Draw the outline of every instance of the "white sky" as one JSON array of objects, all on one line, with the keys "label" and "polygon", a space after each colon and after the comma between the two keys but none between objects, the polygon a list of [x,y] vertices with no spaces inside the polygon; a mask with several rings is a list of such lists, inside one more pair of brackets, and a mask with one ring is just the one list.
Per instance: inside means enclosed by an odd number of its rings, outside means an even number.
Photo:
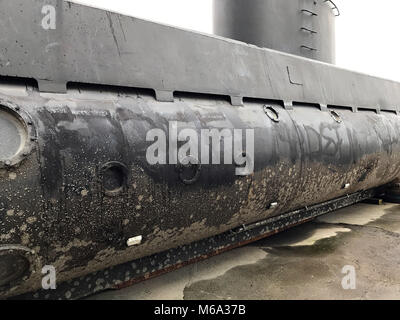
[{"label": "white sky", "polygon": [[[337,65],[346,68],[400,81],[400,39],[399,35],[400,27],[400,0],[334,0],[341,11],[341,15],[337,20]],[[77,0],[77,2],[115,11],[137,17],[208,33],[212,33],[212,0]]]}]

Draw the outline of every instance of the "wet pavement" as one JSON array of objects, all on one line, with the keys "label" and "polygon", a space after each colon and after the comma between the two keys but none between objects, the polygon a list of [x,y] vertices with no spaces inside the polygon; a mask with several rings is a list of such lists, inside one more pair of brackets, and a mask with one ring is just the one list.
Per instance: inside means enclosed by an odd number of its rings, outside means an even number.
[{"label": "wet pavement", "polygon": [[[368,299],[400,299],[400,205],[387,204],[381,205],[360,204],[328,214],[310,222],[274,236],[231,251],[119,291],[108,291],[89,298],[91,299],[213,299]],[[345,265],[355,269],[354,289],[345,290],[342,285],[343,278],[350,274],[342,272]]]}]

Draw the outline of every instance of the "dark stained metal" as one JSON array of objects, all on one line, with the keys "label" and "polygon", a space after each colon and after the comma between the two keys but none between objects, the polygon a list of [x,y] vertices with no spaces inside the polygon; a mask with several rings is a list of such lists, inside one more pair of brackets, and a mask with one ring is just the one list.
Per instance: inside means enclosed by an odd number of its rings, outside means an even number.
[{"label": "dark stained metal", "polygon": [[[53,94],[39,94],[34,88],[21,85],[9,91],[3,84],[0,88],[0,105],[6,106],[9,100],[23,112],[29,114],[37,139],[33,153],[26,156],[17,164],[0,171],[1,245],[19,244],[33,253],[41,266],[49,265],[56,266],[59,283],[119,264],[134,260],[222,233],[244,224],[248,224],[302,208],[390,183],[400,176],[400,122],[396,113],[364,111],[355,113],[345,109],[334,109],[342,121],[338,123],[330,113],[312,105],[295,105],[291,111],[272,101],[245,101],[244,107],[238,108],[222,98],[181,94],[176,103],[159,102],[149,92],[125,88],[75,87],[65,95]],[[206,128],[255,128],[255,173],[248,176],[235,176],[235,165],[202,165],[198,177],[195,169],[183,176],[192,183],[185,183],[176,165],[150,165],[146,159],[146,150],[152,143],[146,141],[146,133],[153,128],[167,129],[170,121],[180,122],[179,129],[192,128],[199,130]],[[40,288],[42,275],[37,268],[28,278],[11,289],[0,293],[4,297]],[[264,113],[266,103],[279,114],[279,122],[273,121]],[[127,248],[127,240],[138,235],[144,238],[139,245]]]},{"label": "dark stained metal", "polygon": [[357,203],[376,195],[375,189],[362,192],[350,195],[315,206],[298,210],[249,225],[245,225],[230,231],[202,240],[147,257],[116,266],[63,283],[54,291],[41,290],[16,297],[17,300],[28,299],[48,300],[67,299],[78,299],[109,289],[121,289],[164,274],[233,249],[267,237],[295,226],[309,221],[324,214]]}]

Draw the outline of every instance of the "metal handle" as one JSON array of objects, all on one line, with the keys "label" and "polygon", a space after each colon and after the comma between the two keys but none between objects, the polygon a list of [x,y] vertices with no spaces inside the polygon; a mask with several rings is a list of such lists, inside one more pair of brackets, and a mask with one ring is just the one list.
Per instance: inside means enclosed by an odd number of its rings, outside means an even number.
[{"label": "metal handle", "polygon": [[326,2],[330,4],[331,5],[331,9],[333,10],[336,17],[339,16],[340,16],[340,11],[336,4],[331,0],[326,0],[323,2],[327,3]]},{"label": "metal handle", "polygon": [[305,45],[301,45],[301,48],[311,51],[319,51],[315,48],[313,48]]}]

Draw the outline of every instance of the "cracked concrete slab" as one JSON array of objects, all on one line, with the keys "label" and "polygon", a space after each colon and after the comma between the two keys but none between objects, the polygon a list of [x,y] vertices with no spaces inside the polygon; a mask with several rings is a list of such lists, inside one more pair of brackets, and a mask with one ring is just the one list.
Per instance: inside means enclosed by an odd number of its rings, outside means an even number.
[{"label": "cracked concrete slab", "polygon": [[388,231],[400,233],[400,205],[394,204],[388,204],[380,206],[365,204],[358,204],[358,205],[340,210],[340,211],[328,214],[317,219],[318,222],[323,222],[333,224],[337,224],[346,225],[346,224],[363,226],[364,225],[380,227]]},{"label": "cracked concrete slab", "polygon": [[[397,271],[400,265],[400,205],[385,204],[381,206],[364,204],[359,204],[329,214],[308,223],[271,237],[223,254],[120,291],[110,291],[91,297],[91,299],[258,299],[400,299],[400,275]],[[344,266],[353,266],[356,272],[356,290],[343,290],[342,283],[344,275],[342,271]]]}]

